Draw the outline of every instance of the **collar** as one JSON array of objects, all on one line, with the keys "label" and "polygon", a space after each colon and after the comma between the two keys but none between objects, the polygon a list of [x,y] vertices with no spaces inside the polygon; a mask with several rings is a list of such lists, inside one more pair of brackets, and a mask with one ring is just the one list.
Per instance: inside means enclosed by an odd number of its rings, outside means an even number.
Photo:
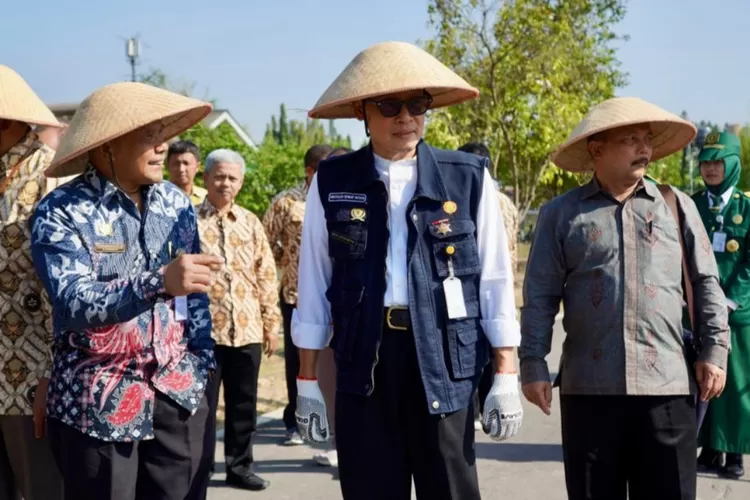
[{"label": "collar", "polygon": [[237,220],[239,216],[239,211],[237,205],[233,202],[225,212],[221,212],[210,202],[208,198],[205,198],[198,207],[198,214],[204,217],[216,217],[221,219],[226,218],[233,222]]},{"label": "collar", "polygon": [[[728,205],[730,201],[735,189],[734,187],[731,187],[723,193],[722,193],[720,197],[724,206]],[[708,199],[709,207],[712,207],[713,203],[712,195],[707,189],[705,192]]]},{"label": "collar", "polygon": [[[120,189],[93,166],[90,162],[81,176],[93,189],[98,196],[101,202],[106,204],[113,196],[120,194],[129,201],[132,202],[125,192]],[[150,203],[152,197],[156,191],[158,184],[143,186],[145,190],[142,196],[146,208]],[[123,198],[116,201],[123,203]]]},{"label": "collar", "polygon": [[8,150],[4,155],[0,156],[0,168],[7,170],[11,169],[27,156],[35,150],[40,148],[44,145],[39,140],[37,134],[30,129],[25,136],[17,143]]},{"label": "collar", "polygon": [[[595,175],[594,175],[591,181],[583,187],[582,199],[589,199],[601,193],[610,196],[602,187]],[[642,193],[644,194],[652,200],[656,199],[659,192],[657,185],[653,183],[644,181],[642,178],[635,189],[634,196],[636,196]]]},{"label": "collar", "polygon": [[[444,181],[433,152],[428,144],[421,139],[417,146],[417,181],[414,198],[422,197],[442,201],[449,201]],[[365,188],[379,180],[380,176],[376,168],[374,155],[371,144],[361,149],[352,154],[352,162],[359,171],[360,176],[355,174],[347,187],[353,191]]]}]

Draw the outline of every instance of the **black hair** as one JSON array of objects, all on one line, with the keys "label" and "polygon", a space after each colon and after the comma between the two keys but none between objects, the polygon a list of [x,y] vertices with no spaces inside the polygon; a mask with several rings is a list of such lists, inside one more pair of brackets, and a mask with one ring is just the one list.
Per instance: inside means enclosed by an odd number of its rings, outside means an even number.
[{"label": "black hair", "polygon": [[175,142],[170,145],[168,150],[167,157],[167,163],[173,155],[179,155],[183,154],[190,153],[196,158],[196,161],[200,162],[201,160],[200,151],[197,145],[190,141],[184,140],[180,140]]},{"label": "black hair", "polygon": [[488,147],[482,143],[474,142],[469,142],[458,148],[458,151],[474,154],[486,158],[490,158],[491,154]]},{"label": "black hair", "polygon": [[305,154],[304,159],[304,164],[306,168],[311,168],[315,171],[317,171],[319,162],[329,156],[333,149],[331,146],[324,144],[317,144],[309,148]]}]

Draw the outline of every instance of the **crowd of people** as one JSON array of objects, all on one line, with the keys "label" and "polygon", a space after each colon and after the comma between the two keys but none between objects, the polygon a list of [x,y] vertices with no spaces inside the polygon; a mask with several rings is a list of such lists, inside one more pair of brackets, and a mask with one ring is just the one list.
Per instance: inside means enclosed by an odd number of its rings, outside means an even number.
[{"label": "crowd of people", "polygon": [[697,135],[694,125],[640,98],[614,98],[595,105],[551,158],[560,169],[594,173],[590,182],[543,205],[534,228],[519,324],[514,293],[519,213],[490,174],[491,151],[477,141],[450,152],[432,147],[422,139],[427,111],[477,98],[477,90],[433,57],[411,44],[392,42],[374,45],[357,55],[310,109],[310,118],[362,120],[371,143],[357,151],[317,144],[306,152],[301,183],[276,195],[262,219],[235,202],[247,172],[242,155],[224,148],[202,154],[197,145],[177,138],[211,112],[211,104],[139,83],[115,83],[96,90],[83,101],[65,130],[17,72],[0,65],[0,342],[0,499],[205,499],[214,468],[218,399],[223,392],[226,484],[255,492],[270,486],[254,469],[253,449],[261,358],[273,356],[283,332],[288,404],[284,410],[285,446],[328,442],[314,462],[337,468],[344,499],[409,499],[413,483],[418,499],[480,499],[474,443],[477,430],[500,442],[516,436],[525,417],[520,395],[550,415],[553,383],[546,359],[551,350],[553,325],[562,303],[566,336],[555,384],[560,390],[565,478],[570,499],[695,499],[697,470],[737,479],[744,475],[742,453],[750,453],[750,253],[750,198],[739,190],[740,142],[730,133],[710,134],[699,157],[706,190],[690,196],[647,177],[648,163],[683,149]]}]

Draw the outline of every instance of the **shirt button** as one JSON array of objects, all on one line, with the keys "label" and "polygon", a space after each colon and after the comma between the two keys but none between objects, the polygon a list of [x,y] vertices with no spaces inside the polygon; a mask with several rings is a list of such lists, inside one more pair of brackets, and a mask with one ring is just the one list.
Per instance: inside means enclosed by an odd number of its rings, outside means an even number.
[{"label": "shirt button", "polygon": [[418,216],[419,215],[416,214],[412,215],[413,222],[414,220],[415,222],[418,221]]},{"label": "shirt button", "polygon": [[227,272],[226,274],[225,272],[225,278],[229,281],[231,281],[232,277],[231,273]]},{"label": "shirt button", "polygon": [[441,406],[440,405],[438,401],[433,401],[432,406],[433,409],[437,409]]}]

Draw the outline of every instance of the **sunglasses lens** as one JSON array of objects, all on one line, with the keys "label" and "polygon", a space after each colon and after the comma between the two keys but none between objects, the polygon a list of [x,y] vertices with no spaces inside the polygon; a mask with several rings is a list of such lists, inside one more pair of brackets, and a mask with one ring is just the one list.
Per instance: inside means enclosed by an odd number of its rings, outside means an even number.
[{"label": "sunglasses lens", "polygon": [[430,101],[427,97],[423,96],[409,100],[407,104],[407,108],[409,112],[412,116],[417,116],[425,114],[428,109],[430,105]]},{"label": "sunglasses lens", "polygon": [[401,101],[393,99],[389,99],[387,100],[382,100],[377,103],[380,112],[382,116],[388,118],[396,116],[400,113],[402,105]]}]

